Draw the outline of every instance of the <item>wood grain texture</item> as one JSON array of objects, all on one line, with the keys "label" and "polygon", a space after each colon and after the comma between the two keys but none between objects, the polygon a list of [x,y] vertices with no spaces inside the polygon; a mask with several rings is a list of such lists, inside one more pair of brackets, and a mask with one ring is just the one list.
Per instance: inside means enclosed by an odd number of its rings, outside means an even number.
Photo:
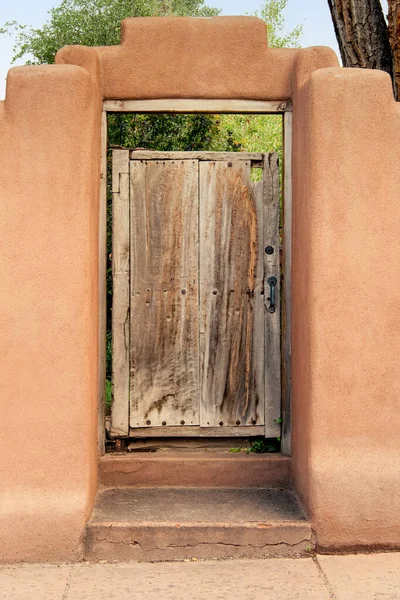
[{"label": "wood grain texture", "polygon": [[[170,435],[200,435],[203,428],[213,435],[225,435],[237,429],[237,435],[250,435],[261,428],[267,437],[279,436],[281,408],[279,210],[279,172],[277,155],[262,155],[263,181],[253,184],[250,178],[251,160],[226,160],[220,155],[216,161],[179,160],[172,153],[167,160],[130,160],[130,175],[126,173],[127,150],[115,150],[116,164],[113,170],[119,181],[114,186],[114,239],[113,254],[114,282],[113,333],[113,371],[114,397],[112,435],[126,435],[172,431]],[[277,277],[275,313],[268,313],[268,279],[271,275]],[[130,180],[130,229],[129,224],[129,205],[120,201],[129,196],[127,187]],[[275,248],[273,255],[263,252],[267,244]],[[130,262],[125,253],[130,246]]]},{"label": "wood grain texture", "polygon": [[[122,150],[113,151],[113,188],[118,187],[119,192],[114,192],[112,209],[113,217],[112,258],[113,284],[112,329],[112,378],[113,396],[111,428],[112,435],[128,435],[129,431],[129,303],[130,260],[129,255],[130,242],[129,227],[129,172],[129,156],[128,151]],[[114,182],[114,178],[118,178],[118,184]],[[119,166],[120,172],[114,164]]]},{"label": "wood grain texture", "polygon": [[131,160],[189,160],[212,161],[236,161],[241,160],[259,162],[263,161],[264,155],[260,153],[234,152],[210,152],[206,151],[190,152],[183,152],[179,151],[173,152],[167,152],[148,150],[132,150],[130,153]]},{"label": "wood grain texture", "polygon": [[392,77],[393,61],[387,26],[381,1],[377,0],[328,0],[336,36],[344,67],[379,69],[388,72]]},{"label": "wood grain texture", "polygon": [[154,437],[169,438],[173,437],[184,438],[190,437],[195,438],[226,437],[241,438],[260,436],[264,436],[264,426],[255,425],[257,426],[237,426],[227,427],[223,426],[213,427],[189,426],[161,427],[146,427],[131,429],[131,435],[135,438],[147,438]]},{"label": "wood grain texture", "polygon": [[[265,317],[264,321],[265,331],[264,341],[265,345],[265,437],[279,437],[281,433],[281,364],[280,343],[281,339],[280,324],[280,254],[279,231],[279,204],[280,196],[278,154],[270,154],[265,157],[263,176],[264,200],[264,247],[271,246],[275,251],[271,254],[264,253],[264,261]],[[276,278],[275,295],[275,311],[270,313],[271,300],[269,280],[270,276]]]},{"label": "wood grain texture", "polygon": [[282,311],[282,349],[281,353],[282,371],[282,405],[281,450],[284,455],[291,456],[291,434],[292,412],[291,371],[291,281],[292,255],[292,113],[285,113],[284,118],[284,150],[283,173],[283,221],[282,225],[283,231],[283,290],[282,298],[283,302]]},{"label": "wood grain texture", "polygon": [[396,100],[399,100],[400,80],[400,0],[388,0],[388,26],[389,40],[392,51],[393,63],[393,79],[395,95]]},{"label": "wood grain texture", "polygon": [[110,112],[119,112],[146,113],[150,112],[173,113],[263,113],[281,113],[292,109],[290,101],[265,101],[213,99],[154,99],[152,100],[108,100],[103,103],[103,110]]},{"label": "wood grain texture", "polygon": [[107,325],[106,321],[107,299],[107,287],[106,283],[107,261],[107,114],[103,110],[101,118],[101,161],[100,184],[99,219],[99,339],[98,337],[99,349],[98,386],[98,453],[101,457],[105,452],[105,437],[106,425],[105,421],[106,355],[106,333]]},{"label": "wood grain texture", "polygon": [[264,369],[259,367],[264,361],[263,300],[263,209],[259,194],[255,194],[250,179],[250,162],[216,162],[200,162],[200,299],[201,411],[201,426],[259,425],[264,423]]},{"label": "wood grain texture", "polygon": [[132,428],[138,427],[168,425],[199,425],[199,357],[198,324],[198,162],[194,160],[180,161],[131,161],[131,367],[130,422]]},{"label": "wood grain texture", "polygon": [[119,188],[120,181],[119,174],[129,174],[129,150],[118,149],[120,150],[113,150],[112,157],[112,192],[119,192],[120,186]]}]

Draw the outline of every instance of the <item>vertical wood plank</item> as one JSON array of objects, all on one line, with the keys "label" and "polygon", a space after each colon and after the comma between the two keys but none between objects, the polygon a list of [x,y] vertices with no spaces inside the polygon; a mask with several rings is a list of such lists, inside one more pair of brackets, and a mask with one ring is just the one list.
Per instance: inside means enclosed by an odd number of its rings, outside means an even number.
[{"label": "vertical wood plank", "polygon": [[107,259],[106,255],[107,245],[107,143],[107,113],[103,110],[101,118],[101,160],[100,183],[99,224],[99,341],[98,399],[98,453],[101,457],[105,452],[105,396],[106,374],[106,313],[107,301],[106,278],[106,269]]},{"label": "vertical wood plank", "polygon": [[112,378],[113,398],[111,424],[111,435],[128,435],[129,431],[129,338],[130,330],[129,317],[130,257],[130,236],[129,177],[129,150],[113,150],[113,189],[118,190],[113,193],[112,218],[113,216],[112,237],[113,304],[112,309]]},{"label": "vertical wood plank", "polygon": [[166,161],[131,161],[131,263],[132,267],[131,292],[131,362],[130,427],[199,425],[198,279],[198,160],[164,160]]},{"label": "vertical wood plank", "polygon": [[250,177],[250,162],[200,162],[200,362],[201,380],[200,424],[204,427],[212,426],[259,425],[264,423],[264,396],[263,381],[264,375],[263,286],[263,217],[262,196],[254,192]]},{"label": "vertical wood plank", "polygon": [[112,193],[119,192],[120,186],[120,174],[129,174],[129,150],[117,149],[113,150],[112,157]]},{"label": "vertical wood plank", "polygon": [[283,167],[284,171],[283,188],[283,275],[283,299],[282,322],[282,344],[283,348],[282,359],[282,432],[281,448],[282,454],[291,455],[291,433],[292,411],[291,382],[291,275],[292,253],[292,112],[285,112],[284,117],[284,156]]},{"label": "vertical wood plank", "polygon": [[[271,246],[274,251],[270,254],[264,251],[265,324],[265,437],[279,437],[281,433],[280,419],[281,415],[281,359],[280,344],[281,340],[280,327],[280,254],[279,231],[279,202],[280,196],[278,154],[270,154],[265,157],[263,173],[264,187],[264,247]],[[268,281],[270,277],[276,278],[275,295],[275,311],[270,313],[271,299],[271,287]]]},{"label": "vertical wood plank", "polygon": [[257,260],[257,269],[255,287],[255,291],[253,299],[254,305],[254,311],[252,315],[254,332],[253,337],[253,365],[255,380],[255,385],[257,392],[261,399],[258,410],[261,414],[257,422],[254,426],[265,424],[265,398],[264,394],[265,384],[265,346],[263,337],[265,316],[264,313],[264,287],[263,283],[264,271],[263,259],[264,249],[264,216],[263,212],[264,208],[264,187],[263,180],[253,184],[253,190],[255,206],[257,215],[257,240],[256,244]]}]

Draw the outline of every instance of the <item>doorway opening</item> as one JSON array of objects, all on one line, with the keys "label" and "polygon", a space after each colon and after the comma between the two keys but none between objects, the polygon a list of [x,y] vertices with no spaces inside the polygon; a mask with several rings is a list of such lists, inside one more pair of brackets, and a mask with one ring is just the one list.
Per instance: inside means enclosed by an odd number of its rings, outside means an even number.
[{"label": "doorway opening", "polygon": [[[287,217],[290,206],[290,170],[291,104],[230,101],[155,101],[109,102],[105,103],[103,115],[103,176],[103,213],[107,215],[106,244],[107,283],[102,297],[107,296],[107,309],[102,311],[105,364],[101,404],[106,410],[108,448],[154,448],[161,437],[165,446],[170,439],[184,438],[189,446],[212,439],[214,444],[239,447],[243,444],[263,450],[290,447],[290,415],[288,407],[288,352],[285,346],[288,339],[287,296],[290,280],[290,256],[281,250],[291,228]],[[169,104],[164,112],[162,102]]]}]

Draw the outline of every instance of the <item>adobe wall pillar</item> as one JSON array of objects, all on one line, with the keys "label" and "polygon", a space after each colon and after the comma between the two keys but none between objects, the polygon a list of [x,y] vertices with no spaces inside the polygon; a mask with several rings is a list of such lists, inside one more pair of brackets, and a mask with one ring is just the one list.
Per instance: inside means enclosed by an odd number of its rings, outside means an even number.
[{"label": "adobe wall pillar", "polygon": [[293,453],[295,484],[312,520],[320,551],[362,547],[389,548],[400,546],[399,475],[400,438],[400,343],[400,107],[393,99],[389,76],[379,71],[328,68],[315,71],[300,88],[294,99],[294,163],[292,367],[293,399]]},{"label": "adobe wall pillar", "polygon": [[14,67],[8,75],[6,102],[0,102],[0,251],[1,273],[0,301],[1,309],[0,368],[1,459],[0,464],[0,562],[69,560],[81,558],[80,543],[85,524],[91,511],[97,484],[98,262],[98,218],[100,123],[100,95],[97,83],[85,70],[77,66]]}]

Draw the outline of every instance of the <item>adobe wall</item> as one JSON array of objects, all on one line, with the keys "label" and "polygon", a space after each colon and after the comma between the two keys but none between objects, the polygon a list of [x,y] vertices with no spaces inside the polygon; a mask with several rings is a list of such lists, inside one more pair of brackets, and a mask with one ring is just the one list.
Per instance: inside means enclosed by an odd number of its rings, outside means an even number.
[{"label": "adobe wall", "polygon": [[306,74],[317,68],[337,64],[336,54],[329,48],[321,47],[301,49],[282,49],[268,48],[265,22],[255,17],[230,17],[196,18],[174,17],[125,19],[122,23],[122,37],[120,46],[91,48],[79,46],[66,46],[57,53],[55,62],[80,65],[90,69],[95,68],[94,57],[98,58],[101,66],[101,80],[103,99],[205,98],[218,99],[286,100],[292,97],[299,68]]},{"label": "adobe wall", "polygon": [[0,103],[0,254],[1,270],[0,301],[1,310],[0,369],[1,458],[0,465],[0,562],[69,560],[81,558],[80,546],[82,531],[90,514],[97,486],[97,422],[98,242],[97,219],[99,189],[100,101],[98,86],[86,70],[76,66],[45,66],[41,67],[16,67],[10,71],[7,83],[7,100]]},{"label": "adobe wall", "polygon": [[399,108],[393,100],[388,75],[375,72],[338,69],[334,52],[325,48],[285,50],[267,48],[265,25],[255,18],[168,19],[129,19],[123,23],[123,45],[110,48],[67,47],[58,53],[56,66],[13,68],[8,77],[6,102],[0,103],[0,225],[2,334],[0,338],[0,368],[2,435],[2,460],[0,464],[0,561],[38,561],[80,558],[80,542],[96,493],[97,459],[96,453],[98,348],[98,232],[101,99],[214,98],[293,101],[294,212],[292,350],[293,406],[293,461],[296,487],[311,517],[320,548],[397,545],[400,521],[395,509],[400,485],[395,468],[399,452],[399,359],[396,342],[399,323],[399,226],[398,193],[400,182]]},{"label": "adobe wall", "polygon": [[320,550],[338,550],[364,547],[385,548],[400,547],[399,476],[400,437],[400,361],[399,342],[400,320],[400,105],[394,102],[389,75],[379,71],[325,68],[314,72],[294,96],[294,185],[292,311],[293,332],[292,365],[294,475],[297,488],[310,514]]}]

